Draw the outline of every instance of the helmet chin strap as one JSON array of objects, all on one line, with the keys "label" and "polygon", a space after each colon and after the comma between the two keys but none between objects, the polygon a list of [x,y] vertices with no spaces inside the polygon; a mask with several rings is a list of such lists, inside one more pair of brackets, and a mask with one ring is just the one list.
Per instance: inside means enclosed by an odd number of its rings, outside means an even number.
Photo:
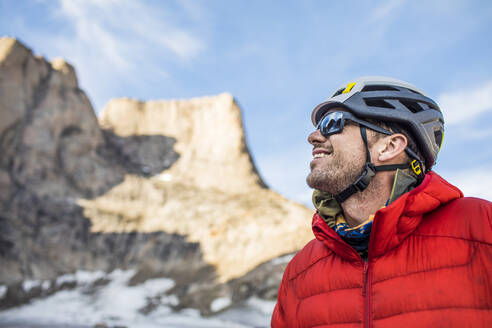
[{"label": "helmet chin strap", "polygon": [[357,192],[361,192],[367,188],[369,184],[376,174],[377,172],[384,171],[393,171],[399,169],[406,169],[410,166],[407,164],[397,164],[376,166],[371,162],[371,158],[367,138],[366,127],[360,125],[360,130],[362,139],[363,139],[366,150],[366,162],[362,174],[358,177],[354,183],[350,185],[344,190],[340,193],[334,196],[337,202],[341,204],[351,196]]}]

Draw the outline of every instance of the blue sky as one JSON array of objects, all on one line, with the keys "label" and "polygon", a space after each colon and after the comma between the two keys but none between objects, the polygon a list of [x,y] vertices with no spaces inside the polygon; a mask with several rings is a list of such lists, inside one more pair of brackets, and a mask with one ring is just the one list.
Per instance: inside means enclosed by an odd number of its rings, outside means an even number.
[{"label": "blue sky", "polygon": [[311,192],[305,182],[311,156],[311,148],[305,140],[312,129],[309,119],[312,108],[331,94],[337,87],[360,75],[385,75],[408,81],[423,90],[440,104],[447,124],[443,148],[434,170],[459,187],[468,195],[492,199],[492,45],[492,2],[456,0],[416,1],[356,1],[346,2],[324,1],[122,1],[102,0],[16,1],[0,0],[0,34],[18,37],[38,54],[49,58],[64,57],[76,67],[81,87],[87,92],[97,112],[113,97],[131,97],[143,100],[188,98],[230,92],[241,105],[249,146],[261,174],[270,187],[292,199],[309,205]]}]

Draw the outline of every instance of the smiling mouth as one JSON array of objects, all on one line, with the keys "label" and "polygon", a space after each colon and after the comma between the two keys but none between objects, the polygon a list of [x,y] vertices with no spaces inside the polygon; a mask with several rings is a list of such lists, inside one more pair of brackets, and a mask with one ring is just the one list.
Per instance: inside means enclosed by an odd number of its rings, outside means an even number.
[{"label": "smiling mouth", "polygon": [[318,153],[313,155],[313,159],[319,158],[323,158],[328,156],[332,153]]},{"label": "smiling mouth", "polygon": [[312,153],[313,157],[313,161],[315,159],[323,158],[327,157],[332,154],[333,151],[325,148],[315,148]]}]

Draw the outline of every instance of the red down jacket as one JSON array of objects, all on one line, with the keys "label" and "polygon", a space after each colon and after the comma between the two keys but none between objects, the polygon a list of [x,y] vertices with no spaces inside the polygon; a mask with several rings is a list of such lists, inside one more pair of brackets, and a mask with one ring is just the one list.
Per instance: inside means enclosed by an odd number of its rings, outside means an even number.
[{"label": "red down jacket", "polygon": [[492,327],[492,203],[477,198],[463,198],[462,192],[431,171],[417,188],[403,195],[388,206],[376,212],[371,233],[368,262],[364,262],[355,250],[347,244],[315,213],[313,220],[313,230],[316,238],[309,243],[294,257],[285,270],[271,324],[273,328],[288,327],[331,327],[375,327],[379,328],[400,327]]}]

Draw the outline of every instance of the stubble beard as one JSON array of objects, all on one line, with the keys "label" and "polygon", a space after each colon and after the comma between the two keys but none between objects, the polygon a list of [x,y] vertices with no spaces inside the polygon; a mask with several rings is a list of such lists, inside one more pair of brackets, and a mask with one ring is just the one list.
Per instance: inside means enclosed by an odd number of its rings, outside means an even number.
[{"label": "stubble beard", "polygon": [[349,186],[354,183],[361,174],[364,167],[364,159],[360,157],[350,156],[343,156],[333,153],[330,158],[323,158],[317,163],[311,166],[311,171],[306,180],[308,185],[312,188],[326,192],[332,195],[337,195]]}]

